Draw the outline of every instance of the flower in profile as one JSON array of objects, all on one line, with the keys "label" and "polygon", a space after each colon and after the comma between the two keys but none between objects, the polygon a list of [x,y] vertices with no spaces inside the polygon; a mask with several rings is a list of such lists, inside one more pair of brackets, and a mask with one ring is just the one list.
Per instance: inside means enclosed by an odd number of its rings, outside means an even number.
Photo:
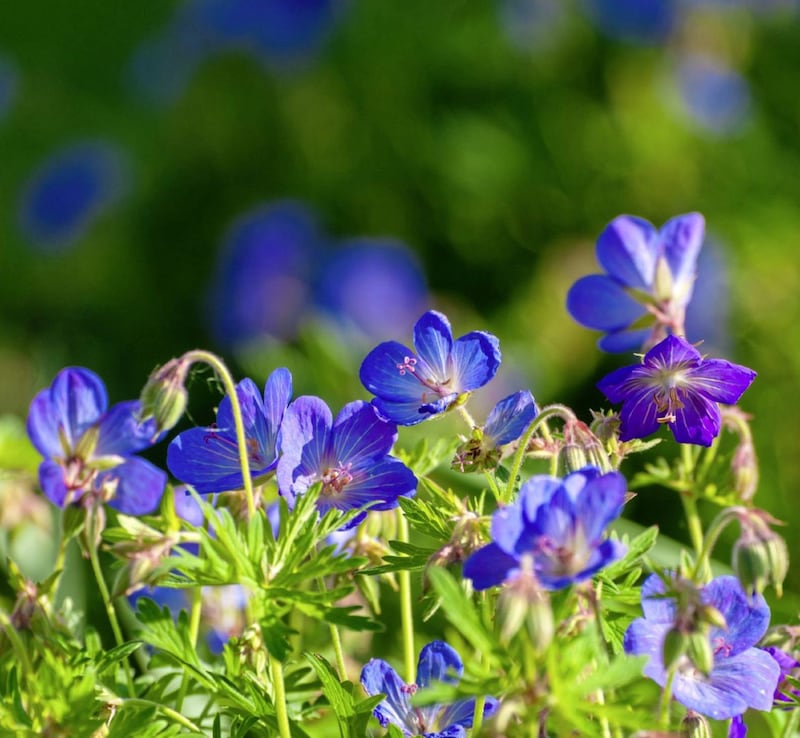
[{"label": "flower in profile", "polygon": [[116,146],[104,141],[88,141],[69,145],[52,156],[35,171],[24,189],[21,200],[19,220],[21,231],[34,246],[46,251],[55,251],[67,247],[83,236],[98,216],[117,200],[123,191],[125,166],[122,153]]},{"label": "flower in profile", "polygon": [[[384,728],[391,724],[397,726],[405,737],[422,735],[426,738],[464,738],[472,725],[475,707],[475,698],[461,700],[449,705],[434,704],[423,707],[412,707],[410,699],[412,695],[436,682],[457,684],[463,673],[463,664],[459,654],[444,641],[432,641],[421,650],[418,662],[416,684],[406,684],[388,663],[380,659],[372,659],[362,668],[361,683],[368,696],[374,696],[382,693],[387,696],[372,712]],[[494,697],[485,697],[483,716],[487,718],[495,713],[499,705]]]},{"label": "flower in profile", "polygon": [[606,527],[621,514],[627,487],[626,479],[616,471],[604,474],[594,467],[587,467],[561,479],[546,475],[535,475],[521,487],[517,501],[496,511],[492,517],[491,530],[492,543],[478,550],[467,559],[464,565],[464,576],[473,580],[474,589],[482,590],[516,578],[528,571],[534,573],[544,588],[554,591],[584,580],[623,555],[624,547],[617,541],[605,538]]},{"label": "flower in profile", "polygon": [[354,526],[366,516],[366,510],[386,510],[396,508],[398,496],[413,496],[418,482],[412,471],[389,453],[397,437],[396,426],[381,419],[371,405],[362,401],[352,402],[344,406],[335,419],[326,403],[318,397],[304,396],[294,401],[286,411],[282,426],[282,455],[277,466],[277,479],[280,492],[292,509],[297,497],[303,494],[315,483],[323,484],[317,507],[323,514],[333,507],[344,511],[365,508],[348,526]]},{"label": "flower in profile", "polygon": [[360,367],[360,378],[365,387],[376,396],[372,403],[381,415],[391,422],[403,425],[413,425],[447,410],[464,396],[488,383],[494,376],[501,362],[498,338],[486,332],[474,331],[454,340],[450,324],[445,315],[435,311],[427,311],[417,322],[414,328],[414,352],[398,342],[392,341],[381,343],[368,354]]},{"label": "flower in profile", "polygon": [[322,239],[313,215],[308,208],[299,202],[281,201],[247,212],[233,224],[226,237],[211,295],[210,304],[214,336],[222,345],[233,346],[265,338],[290,339],[294,337],[310,305],[312,276]]},{"label": "flower in profile", "polygon": [[[773,697],[780,675],[780,668],[772,655],[754,646],[765,633],[769,624],[770,611],[762,595],[747,596],[734,576],[721,576],[711,581],[699,591],[700,608],[714,608],[724,620],[725,626],[718,625],[709,627],[706,634],[714,660],[704,674],[686,654],[677,654],[672,683],[672,696],[681,704],[713,719],[726,719],[741,715],[748,707],[768,711],[772,708]],[[642,605],[644,616],[633,621],[624,635],[624,646],[626,653],[649,656],[643,673],[663,687],[669,678],[664,663],[664,643],[668,633],[674,632],[681,619],[676,599],[666,596],[666,585],[658,575],[651,575],[642,586]]]},{"label": "flower in profile", "polygon": [[721,426],[721,415],[718,403],[735,404],[756,377],[756,371],[721,359],[704,359],[697,349],[682,338],[670,335],[646,353],[641,364],[618,369],[601,380],[597,386],[611,402],[623,404],[620,414],[620,440],[625,441],[650,435],[666,423],[678,442],[709,446],[719,433]]},{"label": "flower in profile", "polygon": [[326,264],[321,268],[315,294],[317,302],[322,311],[346,329],[353,329],[371,340],[380,337],[391,337],[404,334],[429,301],[422,268],[408,247],[400,242],[387,239],[359,239],[343,244],[333,252]]},{"label": "flower in profile", "polygon": [[[203,494],[222,492],[241,489],[244,485],[239,458],[239,452],[230,398],[226,396],[219,405],[216,427],[207,428],[193,428],[179,434],[168,446],[167,464],[173,475]],[[242,411],[251,476],[256,480],[274,471],[278,462],[281,423],[292,393],[292,378],[288,369],[280,368],[272,372],[266,383],[263,396],[251,379],[244,379],[237,386],[237,395]]]},{"label": "flower in profile", "polygon": [[34,446],[45,457],[39,468],[39,479],[43,492],[55,504],[60,507],[98,496],[123,513],[137,515],[152,512],[160,501],[166,481],[166,474],[147,461],[133,454],[152,445],[155,439],[153,421],[139,423],[140,402],[136,401],[120,402],[109,409],[105,385],[96,374],[86,368],[70,367],[59,371],[50,387],[38,393],[32,401],[27,422],[28,434]]},{"label": "flower in profile", "polygon": [[598,342],[601,349],[610,352],[622,352],[651,347],[670,333],[684,335],[685,312],[692,295],[696,273],[696,262],[704,240],[705,224],[703,216],[698,213],[690,213],[670,219],[659,231],[644,219],[626,215],[615,218],[598,237],[596,250],[598,261],[608,274],[587,276],[578,280],[570,289],[567,298],[567,309],[579,324],[608,333]]}]

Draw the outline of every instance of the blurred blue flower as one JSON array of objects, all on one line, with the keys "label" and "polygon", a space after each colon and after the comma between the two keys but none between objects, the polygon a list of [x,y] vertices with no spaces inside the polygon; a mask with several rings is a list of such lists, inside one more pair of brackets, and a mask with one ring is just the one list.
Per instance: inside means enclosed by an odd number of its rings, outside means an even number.
[{"label": "blurred blue flower", "polygon": [[[713,650],[713,667],[708,675],[702,674],[686,656],[680,656],[672,683],[672,697],[683,705],[711,718],[721,720],[741,715],[748,708],[770,711],[780,674],[779,665],[771,655],[755,646],[769,626],[770,611],[762,595],[747,596],[734,576],[722,576],[713,580],[702,588],[700,595],[702,605],[715,607],[723,617],[728,627],[711,627],[709,640]],[[667,588],[659,575],[651,575],[642,586],[642,605],[644,616],[633,621],[624,635],[624,646],[626,653],[650,657],[644,668],[644,674],[663,687],[668,680],[663,660],[664,638],[677,625],[678,609],[674,598],[664,597]]]},{"label": "blurred blue flower", "polygon": [[589,16],[601,32],[610,37],[618,40],[646,45],[662,43],[667,40],[678,23],[679,3],[674,0],[584,0],[583,4]]},{"label": "blurred blue flower", "polygon": [[231,638],[240,636],[246,625],[246,608],[249,597],[247,590],[240,585],[207,586],[202,588],[202,614],[204,624],[210,628],[205,638],[212,654],[221,654],[224,646]]},{"label": "blurred blue flower", "polygon": [[[285,413],[281,430],[282,455],[278,463],[277,478],[280,492],[292,509],[297,497],[303,494],[315,483],[322,482],[322,492],[317,504],[322,515],[332,508],[347,511],[368,506],[368,510],[386,510],[396,508],[398,496],[414,496],[418,482],[412,471],[389,453],[397,437],[396,426],[381,419],[371,405],[362,401],[352,402],[344,406],[335,419],[325,402],[318,397],[304,396],[294,401]],[[367,515],[365,510],[346,526],[353,527]]]},{"label": "blurred blue flower", "polygon": [[[413,694],[437,682],[457,684],[463,673],[463,663],[459,655],[453,648],[443,641],[434,641],[424,646],[420,653],[415,684],[406,684],[388,663],[380,659],[372,659],[362,668],[361,683],[367,695],[374,696],[382,693],[387,696],[372,712],[384,728],[391,724],[399,728],[404,736],[423,736],[427,738],[466,738],[466,729],[472,727],[476,698],[461,700],[449,705],[434,704],[423,707],[412,707],[410,699]],[[494,697],[486,696],[482,715],[487,719],[497,711],[500,703]]]},{"label": "blurred blue flower", "polygon": [[692,120],[701,127],[710,132],[725,135],[734,133],[741,129],[748,117],[750,110],[750,93],[748,84],[744,77],[718,59],[705,55],[692,54],[681,59],[676,70],[676,78],[681,101],[685,111]]},{"label": "blurred blue flower", "polygon": [[109,409],[105,385],[93,371],[77,367],[69,367],[59,371],[49,388],[39,392],[31,403],[27,423],[28,434],[35,448],[45,457],[39,468],[39,479],[43,492],[57,506],[79,503],[87,496],[96,497],[124,513],[137,515],[152,512],[160,501],[166,481],[166,474],[148,461],[133,455],[153,444],[155,427],[153,421],[138,422],[139,400],[118,403]]},{"label": "blurred blue flower", "polygon": [[0,57],[0,121],[9,113],[17,93],[18,83],[18,73],[15,67],[9,59],[4,57]]},{"label": "blurred blue flower", "polygon": [[321,239],[313,216],[305,206],[293,201],[282,201],[255,210],[238,219],[227,235],[211,297],[211,315],[215,337],[222,345],[231,346],[266,337],[293,339],[310,303],[311,283],[316,262],[319,258]]},{"label": "blurred blue flower", "polygon": [[643,438],[657,431],[662,424],[667,424],[678,442],[709,446],[720,432],[721,418],[718,403],[736,404],[757,375],[753,370],[721,359],[704,359],[694,346],[676,336],[669,336],[644,356],[641,364],[621,368],[604,377],[597,386],[612,403],[624,403],[620,413],[620,441],[626,441],[635,438]]},{"label": "blurred blue flower", "polygon": [[624,352],[650,347],[672,332],[683,334],[686,308],[692,296],[696,274],[696,261],[704,240],[705,222],[699,212],[673,217],[658,231],[645,219],[625,215],[616,217],[601,233],[596,246],[597,259],[608,274],[587,276],[578,280],[570,289],[567,296],[567,309],[576,321],[587,327],[604,331],[608,334],[599,341],[600,349],[611,352]]},{"label": "blurred blue flower", "polygon": [[697,277],[694,287],[691,301],[686,307],[685,325],[686,337],[689,342],[694,343],[703,342],[703,349],[713,349],[713,353],[722,354],[730,353],[730,310],[731,296],[730,269],[726,254],[721,245],[711,238],[707,238],[697,258]]},{"label": "blurred blue flower", "polygon": [[381,415],[392,422],[402,425],[413,425],[447,410],[463,395],[483,386],[493,378],[501,362],[498,338],[486,332],[474,331],[454,340],[450,324],[446,316],[436,311],[429,311],[418,320],[414,328],[414,346],[416,353],[396,341],[383,342],[368,354],[360,367],[360,378],[365,387],[376,396],[372,403]]},{"label": "blurred blue flower", "polygon": [[[211,428],[193,428],[183,432],[173,439],[168,448],[167,463],[172,474],[182,481],[193,486],[197,492],[205,494],[241,489],[244,485],[239,458],[239,451],[230,398],[226,396],[219,405],[216,426]],[[272,372],[266,383],[263,398],[253,380],[244,379],[237,386],[237,394],[242,412],[251,475],[255,481],[273,471],[278,463],[281,423],[292,393],[292,378],[288,369],[280,368]]]},{"label": "blurred blue flower", "polygon": [[545,475],[534,476],[521,487],[517,501],[494,512],[491,525],[492,543],[476,551],[464,562],[463,576],[472,580],[475,589],[482,590],[516,578],[526,571],[532,572],[546,589],[556,590],[584,580],[622,556],[625,549],[619,542],[604,538],[607,526],[621,514],[627,487],[626,479],[617,472],[603,474],[594,467],[587,467],[561,479]]},{"label": "blurred blue flower", "polygon": [[423,272],[413,253],[402,243],[390,240],[359,239],[343,243],[322,267],[315,291],[316,300],[321,309],[346,328],[353,327],[369,339],[400,337],[407,334],[417,316],[427,307],[429,300]]},{"label": "blurred blue flower", "polygon": [[36,170],[24,188],[20,201],[19,226],[26,239],[35,247],[43,251],[57,251],[66,248],[82,237],[101,213],[118,200],[124,190],[126,162],[121,150],[110,142],[100,141],[89,141],[69,145],[55,153]]},{"label": "blurred blue flower", "polygon": [[512,45],[522,51],[538,51],[552,46],[560,39],[562,26],[564,26],[565,12],[564,4],[558,0],[502,0],[498,5],[499,18],[502,29]]}]

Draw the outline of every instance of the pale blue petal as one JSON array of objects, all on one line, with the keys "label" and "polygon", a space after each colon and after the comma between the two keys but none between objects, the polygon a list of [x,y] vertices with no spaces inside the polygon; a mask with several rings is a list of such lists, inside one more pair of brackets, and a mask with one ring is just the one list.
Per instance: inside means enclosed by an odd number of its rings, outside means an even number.
[{"label": "pale blue petal", "polygon": [[629,326],[645,314],[645,308],[630,296],[619,283],[604,275],[590,275],[581,278],[569,289],[567,296],[567,308],[571,316],[579,323],[589,328],[607,331],[618,331]]},{"label": "pale blue petal", "polygon": [[654,227],[646,220],[636,217],[623,215],[616,218],[606,226],[597,241],[597,257],[600,264],[610,276],[624,285],[648,291],[653,283],[657,256],[657,233]]}]

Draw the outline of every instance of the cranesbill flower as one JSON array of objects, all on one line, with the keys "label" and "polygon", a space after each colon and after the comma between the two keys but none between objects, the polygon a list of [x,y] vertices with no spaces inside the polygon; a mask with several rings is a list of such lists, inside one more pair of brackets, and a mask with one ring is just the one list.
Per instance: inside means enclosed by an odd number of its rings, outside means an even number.
[{"label": "cranesbill flower", "polygon": [[641,364],[618,369],[605,377],[597,385],[610,401],[623,403],[620,415],[620,441],[643,438],[653,433],[664,423],[668,426],[678,442],[709,446],[720,432],[721,418],[718,403],[735,404],[756,377],[756,371],[719,359],[704,359],[697,349],[680,337],[669,336],[645,354]]},{"label": "cranesbill flower", "polygon": [[450,324],[445,315],[435,311],[428,311],[418,320],[414,329],[414,352],[398,342],[392,341],[382,343],[372,350],[364,360],[360,369],[360,378],[365,387],[376,396],[372,403],[381,415],[391,422],[403,425],[413,425],[448,409],[462,396],[484,385],[493,378],[501,362],[498,338],[486,332],[474,331],[454,340]]},{"label": "cranesbill flower", "polygon": [[[411,707],[410,698],[418,689],[427,687],[435,682],[458,683],[463,672],[463,663],[458,653],[444,641],[433,641],[425,646],[420,653],[415,684],[406,684],[388,663],[380,659],[372,659],[362,668],[361,683],[369,697],[383,693],[387,696],[374,710],[374,714],[384,728],[391,724],[399,728],[405,736],[423,736],[427,738],[464,738],[467,729],[472,726],[475,707],[475,698],[460,700],[450,705],[430,705],[423,707]],[[494,697],[485,697],[483,716],[489,717],[495,713],[499,705]]]},{"label": "cranesbill flower", "polygon": [[[723,576],[710,581],[700,592],[701,602],[716,609],[724,617],[727,627],[712,627],[708,635],[713,649],[713,666],[707,674],[702,673],[686,656],[679,657],[672,682],[672,696],[681,704],[713,719],[726,719],[741,715],[748,707],[766,711],[771,709],[776,686],[780,677],[780,667],[771,655],[755,646],[767,630],[770,616],[769,608],[761,595],[747,596],[734,576]],[[663,596],[666,590],[663,580],[658,575],[651,575],[642,587],[642,604],[644,616],[633,621],[625,634],[624,645],[626,653],[649,656],[643,673],[663,687],[668,679],[663,660],[663,645],[666,634],[675,627],[677,608],[674,599]]]},{"label": "cranesbill flower", "polygon": [[685,310],[692,296],[698,254],[704,241],[705,223],[700,213],[688,213],[671,219],[658,231],[645,219],[626,215],[615,218],[601,233],[596,245],[597,259],[608,274],[587,276],[578,280],[568,292],[567,308],[576,321],[587,327],[604,331],[608,334],[598,342],[601,349],[611,352],[622,352],[651,347],[670,333],[684,334]]},{"label": "cranesbill flower", "polygon": [[50,387],[38,393],[31,403],[27,423],[28,433],[34,446],[45,457],[39,468],[40,484],[45,495],[59,507],[80,502],[87,496],[98,496],[123,513],[138,515],[152,512],[160,502],[167,475],[149,462],[133,455],[153,444],[155,426],[153,421],[139,423],[140,402],[136,401],[120,402],[109,409],[105,385],[95,373],[85,368],[70,367],[59,371]]},{"label": "cranesbill flower", "polygon": [[545,475],[534,476],[522,486],[516,502],[495,512],[491,524],[492,543],[478,550],[466,560],[463,571],[477,589],[482,590],[516,578],[526,570],[532,571],[546,589],[556,590],[584,580],[622,555],[625,549],[619,542],[605,538],[605,529],[621,512],[627,487],[624,477],[616,472],[602,474],[595,467],[587,467],[561,479]]},{"label": "cranesbill flower", "polygon": [[[323,488],[317,505],[323,514],[332,508],[347,511],[363,507],[372,510],[386,510],[396,508],[398,496],[411,496],[416,492],[417,480],[412,471],[389,453],[397,437],[397,426],[381,419],[370,404],[360,401],[348,403],[334,419],[326,403],[318,397],[304,396],[294,401],[286,411],[282,426],[282,454],[277,469],[277,478],[280,492],[292,509],[297,497],[305,493],[312,485],[321,482]],[[356,525],[366,514],[366,509],[348,525]]]},{"label": "cranesbill flower", "polygon": [[[219,405],[216,427],[190,429],[178,435],[168,446],[167,463],[172,474],[182,481],[193,486],[200,493],[214,493],[241,489],[244,483],[240,466],[238,446],[230,398],[226,396]],[[256,480],[276,470],[280,448],[280,425],[292,393],[292,378],[288,369],[280,368],[272,372],[266,383],[263,398],[253,380],[244,379],[237,386],[237,395],[242,411],[251,476]]]}]

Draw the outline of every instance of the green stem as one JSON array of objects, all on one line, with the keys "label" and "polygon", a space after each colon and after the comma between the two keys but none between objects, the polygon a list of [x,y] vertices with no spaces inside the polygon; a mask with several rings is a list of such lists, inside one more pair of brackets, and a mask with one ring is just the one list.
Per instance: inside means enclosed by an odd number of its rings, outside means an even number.
[{"label": "green stem", "polygon": [[[195,647],[197,642],[199,631],[202,609],[202,588],[196,585],[192,590],[192,598],[189,625],[189,634],[190,642],[193,648]],[[190,680],[188,673],[184,671],[179,692],[176,699],[176,707],[178,711],[182,710],[183,702],[187,694]]]},{"label": "green stem", "polygon": [[719,537],[726,526],[736,518],[732,511],[743,509],[741,508],[727,508],[717,515],[709,526],[708,530],[705,535],[702,548],[697,558],[692,574],[692,579],[696,580],[699,575],[703,572],[710,573],[710,556]]},{"label": "green stem", "polygon": [[286,703],[286,696],[283,672],[281,663],[272,653],[270,656],[270,668],[274,692],[273,699],[279,731],[280,738],[291,738],[291,733]]},{"label": "green stem", "polygon": [[477,697],[476,696],[473,717],[473,724],[471,734],[473,736],[477,736],[481,730],[485,701],[485,696],[481,695]]},{"label": "green stem", "polygon": [[[347,676],[341,639],[338,627],[332,623],[329,626],[329,632],[333,646],[339,679],[343,681],[347,679]],[[318,577],[318,583],[320,590],[324,592],[326,588],[323,577]]]},{"label": "green stem", "polygon": [[489,488],[493,495],[497,503],[500,504],[501,500],[501,492],[497,484],[497,481],[492,473],[486,471],[485,474]]},{"label": "green stem", "polygon": [[663,691],[661,697],[659,710],[661,727],[665,729],[669,729],[670,715],[670,706],[672,694],[672,689],[675,676],[675,668],[673,667],[667,672],[667,680]]},{"label": "green stem", "polygon": [[462,418],[463,418],[471,430],[477,427],[475,422],[465,405],[459,405],[457,409]]},{"label": "green stem", "polygon": [[0,624],[10,641],[13,649],[22,668],[23,674],[28,675],[33,673],[32,665],[28,657],[27,651],[16,629],[4,611],[0,610]]},{"label": "green stem", "polygon": [[[412,604],[410,571],[406,570],[398,571],[402,632],[404,651],[404,665],[405,681],[409,684],[415,683],[416,675],[416,659],[414,639],[413,609]],[[398,540],[403,543],[409,543],[409,534],[408,523],[400,507],[397,511]]]},{"label": "green stem", "polygon": [[[690,538],[698,563],[703,554],[704,546],[704,539],[701,521],[698,513],[696,501],[694,495],[690,493],[680,495],[688,527]],[[708,565],[706,561],[703,571],[704,576],[708,575]],[[699,572],[699,568],[696,565],[695,569]]]},{"label": "green stem", "polygon": [[[97,546],[92,544],[95,539],[94,523],[96,516],[96,511],[88,511],[87,515],[88,537],[88,549],[91,564],[117,646],[122,646],[125,642],[117,617],[115,609],[106,584],[98,558]],[[132,672],[128,658],[122,661],[130,696],[135,697],[135,691]]]},{"label": "green stem", "polygon": [[123,704],[126,705],[133,705],[147,707],[153,707],[174,722],[200,735],[204,735],[202,731],[197,725],[180,713],[166,706],[156,702],[139,698],[126,699]]},{"label": "green stem", "polygon": [[240,467],[242,472],[244,488],[247,502],[248,514],[250,519],[254,518],[256,507],[252,479],[250,472],[246,437],[240,403],[239,402],[235,384],[228,369],[219,357],[209,352],[201,350],[193,350],[186,353],[183,358],[193,362],[203,362],[212,367],[223,384],[226,392],[230,399],[236,434]]},{"label": "green stem", "polygon": [[552,405],[542,409],[526,430],[519,440],[513,459],[504,502],[510,503],[513,498],[514,488],[530,441],[537,429],[545,424],[550,417],[557,416],[567,420],[576,418],[568,407],[561,405]]}]

